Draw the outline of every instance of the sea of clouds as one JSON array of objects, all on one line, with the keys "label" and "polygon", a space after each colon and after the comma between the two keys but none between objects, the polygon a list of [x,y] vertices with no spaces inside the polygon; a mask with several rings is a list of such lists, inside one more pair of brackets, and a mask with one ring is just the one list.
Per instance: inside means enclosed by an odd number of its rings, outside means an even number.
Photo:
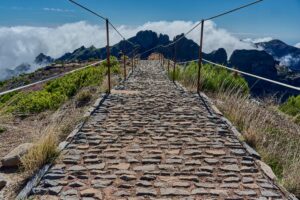
[{"label": "sea of clouds", "polygon": [[[22,63],[29,63],[31,64],[39,53],[43,53],[52,57],[55,58],[59,57],[65,53],[72,51],[83,45],[87,47],[93,45],[98,48],[105,46],[105,31],[104,26],[102,26],[91,24],[85,21],[80,21],[80,22],[64,24],[56,27],[42,27],[24,26],[0,27],[0,69],[12,69]],[[217,49],[221,47],[225,48],[229,55],[236,49],[250,49],[254,48],[251,42],[255,40],[242,40],[232,34],[228,31],[219,27],[212,21],[207,21],[205,24],[204,51],[209,52]],[[152,30],[158,33],[168,34],[171,39],[177,35],[182,33],[192,28],[192,27],[199,22],[183,21],[160,21],[156,22],[149,22],[139,26],[128,26],[122,25],[117,27],[122,34],[127,38],[134,36],[138,31],[145,30]],[[187,36],[190,39],[192,39],[199,44],[199,36],[200,26]],[[119,42],[121,38],[111,29],[111,45]]]}]

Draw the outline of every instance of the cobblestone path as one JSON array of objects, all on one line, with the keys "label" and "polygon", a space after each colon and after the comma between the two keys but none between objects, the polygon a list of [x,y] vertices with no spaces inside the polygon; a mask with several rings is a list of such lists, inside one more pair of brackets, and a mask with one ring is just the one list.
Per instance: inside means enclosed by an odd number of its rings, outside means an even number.
[{"label": "cobblestone path", "polygon": [[106,100],[103,106],[99,108],[69,146],[63,152],[62,158],[53,166],[40,183],[33,191],[38,199],[84,199],[88,200],[97,199],[218,199],[267,199],[287,199],[281,191],[262,172],[256,163],[254,158],[249,155],[236,137],[217,116],[210,114],[202,102],[194,95],[186,93],[169,81],[162,69],[156,61],[142,61],[128,80]]}]

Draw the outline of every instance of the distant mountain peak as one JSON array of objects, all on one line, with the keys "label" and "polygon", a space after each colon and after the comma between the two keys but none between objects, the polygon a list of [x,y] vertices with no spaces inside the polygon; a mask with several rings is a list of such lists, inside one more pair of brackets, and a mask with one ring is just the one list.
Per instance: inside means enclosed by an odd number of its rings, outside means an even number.
[{"label": "distant mountain peak", "polygon": [[42,53],[41,53],[36,57],[34,62],[37,64],[47,64],[53,62],[54,60],[53,58]]},{"label": "distant mountain peak", "polygon": [[281,65],[283,65],[287,66],[290,70],[295,71],[300,71],[300,49],[296,47],[287,44],[280,40],[276,39],[266,42],[264,42],[256,43],[257,46],[262,48],[268,53],[273,56],[276,60],[280,62]]}]

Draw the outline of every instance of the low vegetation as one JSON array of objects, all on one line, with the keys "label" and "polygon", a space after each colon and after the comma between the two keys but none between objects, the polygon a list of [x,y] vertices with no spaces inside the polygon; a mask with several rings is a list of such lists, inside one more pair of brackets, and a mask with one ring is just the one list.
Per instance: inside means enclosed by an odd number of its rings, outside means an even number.
[{"label": "low vegetation", "polygon": [[[206,64],[202,66],[200,74],[201,76],[200,80],[201,90],[211,92],[225,91],[233,89],[238,90],[244,93],[249,93],[249,88],[247,82],[242,77],[237,75],[238,74],[231,73],[224,69],[215,67],[209,64]],[[186,66],[182,67],[177,66],[175,70],[175,79],[183,83],[187,87],[192,90],[197,87],[197,83],[198,65],[195,61]],[[172,80],[173,77],[173,72],[171,69],[169,76]]]},{"label": "low vegetation", "polygon": [[6,128],[5,127],[1,127],[0,125],[0,134],[5,132],[6,130]]},{"label": "low vegetation", "polygon": [[[204,65],[201,71],[201,86],[202,90],[215,99],[216,104],[228,119],[232,121],[235,125],[243,134],[244,140],[258,151],[261,155],[263,160],[270,165],[277,176],[281,184],[291,192],[300,197],[300,175],[299,171],[300,165],[300,126],[295,123],[288,117],[279,111],[281,110],[293,116],[299,116],[300,101],[299,97],[290,98],[286,103],[279,107],[275,102],[269,99],[260,100],[260,102],[251,99],[246,81],[240,76],[223,69],[218,69],[210,65]],[[177,67],[175,75],[176,79],[191,90],[195,91],[197,84],[197,68],[195,63],[192,63],[184,67]],[[172,77],[173,71],[168,74]]]},{"label": "low vegetation", "polygon": [[293,96],[288,99],[287,102],[280,106],[280,110],[285,113],[293,117],[293,119],[296,123],[300,124],[300,95],[296,96]]},{"label": "low vegetation", "polygon": [[[55,110],[59,108],[62,104],[77,94],[79,90],[85,87],[101,85],[105,74],[107,73],[107,67],[105,67],[106,63],[104,63],[100,66],[94,67],[90,67],[73,73],[54,80],[50,81],[43,86],[41,90],[33,91],[26,91],[11,93],[0,97],[0,106],[2,107],[1,111],[10,113],[26,115],[38,113],[48,110]],[[112,73],[119,73],[119,67],[115,58],[112,58]]]}]

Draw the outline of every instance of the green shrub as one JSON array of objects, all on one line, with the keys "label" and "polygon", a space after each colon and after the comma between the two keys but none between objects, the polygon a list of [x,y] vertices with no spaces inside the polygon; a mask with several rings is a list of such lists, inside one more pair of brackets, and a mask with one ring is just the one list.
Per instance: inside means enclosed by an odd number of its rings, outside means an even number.
[{"label": "green shrub", "polygon": [[14,96],[19,92],[12,92],[10,93],[5,94],[1,96],[0,97],[0,105],[2,108],[2,104],[3,105],[7,102]]},{"label": "green shrub", "polygon": [[[209,64],[204,64],[201,69],[200,75],[200,82],[202,90],[212,92],[216,92],[222,90],[235,89],[247,93],[249,92],[249,88],[247,83],[244,78],[225,69],[220,68]],[[188,86],[197,87],[198,68],[198,64],[195,62],[193,62],[188,65],[184,67],[176,67],[175,75],[175,79],[183,82],[183,84]],[[173,79],[173,71],[171,70],[169,74],[170,78]]]},{"label": "green shrub", "polygon": [[1,127],[0,125],[0,134],[5,132],[7,129],[5,127]]},{"label": "green shrub", "polygon": [[295,117],[296,122],[300,122],[300,95],[296,96],[293,96],[288,99],[287,102],[286,102],[280,106],[280,110],[285,113],[294,117]]}]

